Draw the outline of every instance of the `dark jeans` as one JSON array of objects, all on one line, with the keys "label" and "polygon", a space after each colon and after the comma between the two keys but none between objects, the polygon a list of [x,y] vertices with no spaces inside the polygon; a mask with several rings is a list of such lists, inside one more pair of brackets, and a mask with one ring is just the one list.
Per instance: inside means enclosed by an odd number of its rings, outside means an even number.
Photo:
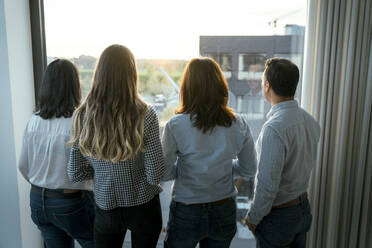
[{"label": "dark jeans", "polygon": [[236,205],[235,200],[231,199],[221,205],[214,206],[211,204],[204,204],[201,206],[192,206],[172,201],[170,208],[169,220],[167,228],[167,235],[164,243],[164,247],[175,248],[194,248],[199,243],[200,248],[228,248],[237,230],[236,221]]},{"label": "dark jeans", "polygon": [[98,248],[104,247],[111,248],[120,248],[122,247],[127,229],[131,230],[131,239],[132,247],[136,248],[138,247],[149,248],[156,247],[162,227],[162,219],[159,195],[157,195],[152,200],[145,204],[131,207],[122,207],[111,210],[103,210],[96,206],[96,216],[94,230],[95,247]]},{"label": "dark jeans", "polygon": [[[74,248],[74,239],[78,241],[83,248],[90,248],[94,246],[93,239],[94,207],[90,193],[82,191],[82,195],[69,199],[46,197],[44,192],[42,195],[32,192],[30,192],[30,196],[31,218],[41,232],[43,238],[47,248]],[[59,190],[53,190],[57,192]]]},{"label": "dark jeans", "polygon": [[256,228],[256,247],[261,248],[306,248],[306,234],[310,228],[312,220],[312,216],[310,210],[310,206],[308,200],[306,200],[297,205],[288,208],[276,209],[272,209],[270,213],[266,216],[263,219]]}]

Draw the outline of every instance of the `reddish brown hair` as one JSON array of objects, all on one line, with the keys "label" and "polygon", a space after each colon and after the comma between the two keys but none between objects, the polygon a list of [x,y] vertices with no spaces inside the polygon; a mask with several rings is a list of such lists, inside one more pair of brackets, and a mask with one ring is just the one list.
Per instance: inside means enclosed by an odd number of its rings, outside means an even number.
[{"label": "reddish brown hair", "polygon": [[181,107],[176,111],[176,115],[181,113],[190,114],[190,120],[194,121],[194,126],[200,129],[204,133],[218,125],[219,126],[230,127],[236,119],[236,117],[231,108],[227,107],[228,97],[228,85],[218,64],[213,60],[209,58],[194,58],[187,65],[183,75],[181,86]]}]

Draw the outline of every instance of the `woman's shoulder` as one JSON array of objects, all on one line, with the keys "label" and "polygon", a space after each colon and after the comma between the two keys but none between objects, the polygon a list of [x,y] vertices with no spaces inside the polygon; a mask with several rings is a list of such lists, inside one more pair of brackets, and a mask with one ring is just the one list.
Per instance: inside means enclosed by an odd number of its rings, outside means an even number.
[{"label": "woman's shoulder", "polygon": [[54,132],[64,134],[69,134],[71,125],[72,117],[61,117],[57,118],[55,117],[47,119],[44,119],[36,113],[33,113],[30,117],[27,124],[26,129],[30,132]]},{"label": "woman's shoulder", "polygon": [[60,116],[62,117],[53,117],[46,119],[42,118],[37,111],[30,116],[29,121],[33,121],[48,122],[70,122],[72,120],[72,116],[68,117]]},{"label": "woman's shoulder", "polygon": [[158,112],[155,107],[149,104],[146,105],[145,115],[143,120],[144,122],[144,126],[145,130],[150,129],[152,129],[156,124],[158,127],[159,123],[159,119]]},{"label": "woman's shoulder", "polygon": [[39,113],[33,113],[30,117],[27,123],[27,127],[30,129],[35,129],[37,127],[45,125],[48,121],[49,120],[44,119],[39,115],[37,114]]},{"label": "woman's shoulder", "polygon": [[145,121],[148,121],[146,122],[153,120],[154,118],[158,118],[158,114],[154,106],[149,104],[146,104],[145,109]]},{"label": "woman's shoulder", "polygon": [[176,114],[169,119],[167,123],[167,125],[178,126],[183,126],[187,124],[191,124],[190,114],[189,116],[189,114],[179,113],[180,114]]},{"label": "woman's shoulder", "polygon": [[150,104],[146,104],[145,106],[146,110],[146,115],[153,115],[157,113],[155,106],[154,106]]},{"label": "woman's shoulder", "polygon": [[233,123],[232,125],[234,128],[244,132],[248,130],[249,130],[249,125],[247,120],[243,115],[239,114],[235,114],[236,118],[236,119]]}]

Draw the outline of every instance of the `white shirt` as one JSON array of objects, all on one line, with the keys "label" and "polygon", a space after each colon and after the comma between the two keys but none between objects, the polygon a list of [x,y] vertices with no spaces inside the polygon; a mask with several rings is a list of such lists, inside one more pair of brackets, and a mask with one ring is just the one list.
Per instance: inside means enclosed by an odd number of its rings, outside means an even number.
[{"label": "white shirt", "polygon": [[71,189],[92,190],[93,184],[91,180],[86,182],[72,183],[69,179],[67,173],[67,165],[69,160],[70,148],[66,145],[70,138],[70,134],[71,118],[54,118],[46,120],[35,114],[30,117],[24,132],[22,149],[19,164],[18,166],[21,173],[27,181],[34,185],[50,189]]},{"label": "white shirt", "polygon": [[277,206],[295,199],[307,191],[310,175],[316,159],[317,145],[320,135],[320,129],[319,125],[312,116],[298,106],[297,102],[293,100],[279,103],[273,106],[267,116],[268,118],[263,127],[256,144],[256,148],[258,157],[258,171],[256,177],[255,195],[250,209],[248,213],[248,222],[254,224],[258,224],[270,211],[273,206]]}]

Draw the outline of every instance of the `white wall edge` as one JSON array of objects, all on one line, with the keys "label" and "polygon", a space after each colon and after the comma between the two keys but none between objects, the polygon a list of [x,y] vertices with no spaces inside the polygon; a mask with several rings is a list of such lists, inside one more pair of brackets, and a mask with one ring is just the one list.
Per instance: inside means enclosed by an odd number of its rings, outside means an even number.
[{"label": "white wall edge", "polygon": [[[34,82],[33,71],[32,48],[30,21],[29,4],[29,0],[4,0],[5,17],[7,34],[9,70],[9,77],[11,89],[11,95],[13,119],[14,135],[16,162],[18,165],[19,156],[21,151],[23,131],[30,116],[33,110],[35,101],[34,96]],[[42,241],[40,233],[36,226],[31,219],[31,213],[29,205],[29,195],[30,185],[22,176],[18,171],[17,176],[20,217],[21,234],[22,240],[22,247],[29,248],[38,248],[42,247]]]}]

